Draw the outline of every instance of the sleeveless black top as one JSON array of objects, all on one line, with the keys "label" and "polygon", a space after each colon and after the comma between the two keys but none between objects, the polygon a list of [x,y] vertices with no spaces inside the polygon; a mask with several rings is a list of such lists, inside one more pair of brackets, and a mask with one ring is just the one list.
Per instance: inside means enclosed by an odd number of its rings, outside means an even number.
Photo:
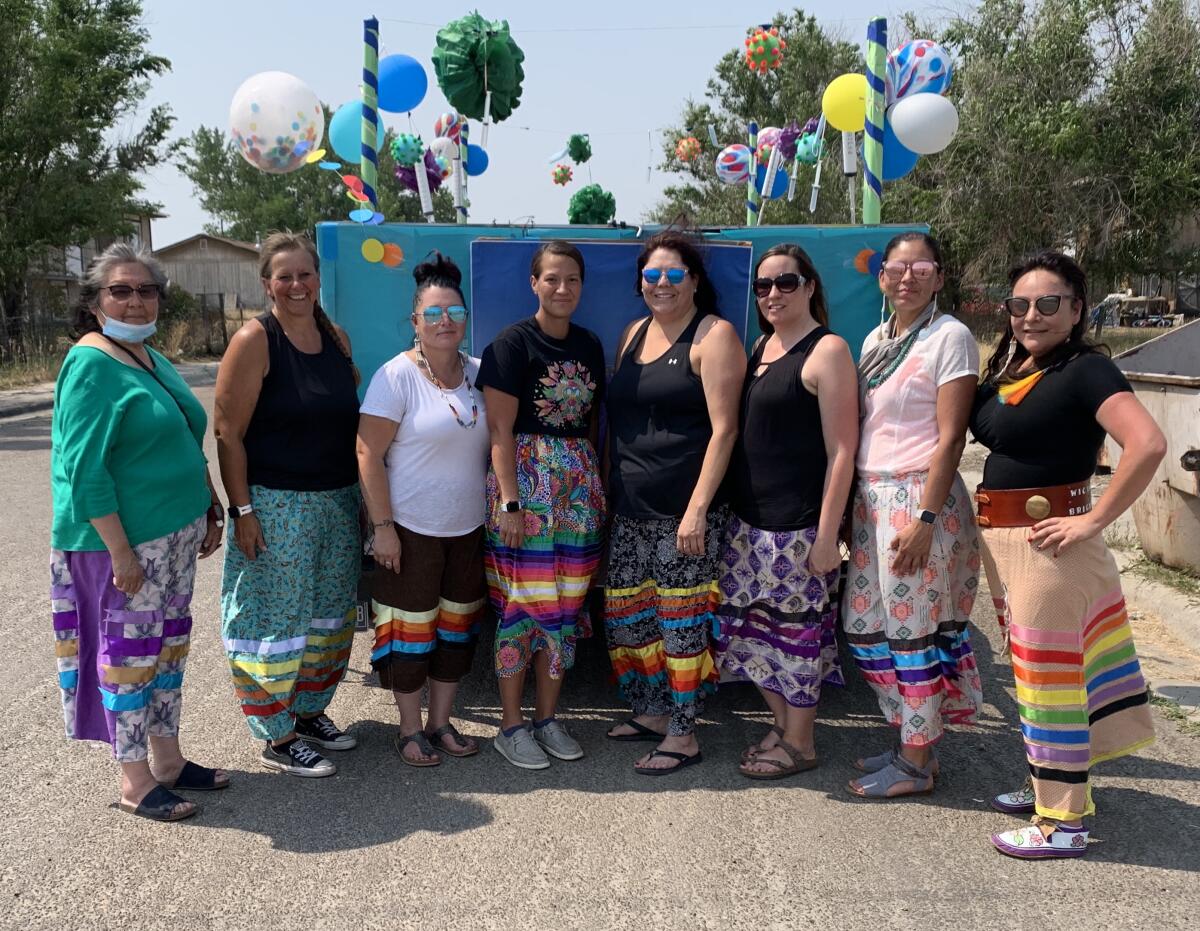
[{"label": "sleeveless black top", "polygon": [[827,462],[817,397],[804,386],[800,374],[815,344],[831,330],[819,325],[781,357],[767,365],[766,371],[756,377],[767,340],[763,339],[752,354],[742,394],[738,436],[727,475],[731,507],[740,519],[756,528],[773,531],[796,531],[818,524]]},{"label": "sleeveless black top", "polygon": [[698,313],[661,357],[644,364],[634,361],[652,319],[645,320],[622,356],[608,389],[608,426],[611,438],[610,488],[614,511],[622,516],[643,519],[679,518],[683,515],[697,482],[712,429],[700,376],[691,369],[689,354],[702,315]]},{"label": "sleeveless black top", "polygon": [[321,350],[315,354],[302,353],[293,346],[272,313],[268,312],[256,318],[266,331],[269,351],[269,370],[263,381],[259,397],[244,438],[248,483],[274,489],[302,491],[327,491],[357,483],[356,435],[358,422],[358,398],[351,367],[333,339],[320,326]]}]

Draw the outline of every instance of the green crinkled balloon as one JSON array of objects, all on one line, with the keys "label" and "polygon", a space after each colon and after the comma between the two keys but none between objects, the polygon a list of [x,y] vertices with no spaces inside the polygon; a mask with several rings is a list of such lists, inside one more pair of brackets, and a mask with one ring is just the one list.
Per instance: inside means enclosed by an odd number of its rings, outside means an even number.
[{"label": "green crinkled balloon", "polygon": [[525,55],[511,38],[508,21],[487,21],[476,12],[449,23],[438,31],[432,58],[437,82],[450,105],[466,117],[484,120],[485,90],[484,76],[486,63],[487,88],[491,93],[491,117],[498,122],[506,119],[519,105],[524,73],[521,64]]},{"label": "green crinkled balloon", "polygon": [[569,138],[567,150],[570,157],[575,163],[580,164],[586,163],[592,157],[592,149],[590,145],[589,137],[585,134],[574,134]]},{"label": "green crinkled balloon", "polygon": [[579,225],[594,225],[607,224],[615,217],[616,205],[614,194],[604,191],[598,184],[591,184],[582,188],[571,197],[568,207],[568,223]]}]

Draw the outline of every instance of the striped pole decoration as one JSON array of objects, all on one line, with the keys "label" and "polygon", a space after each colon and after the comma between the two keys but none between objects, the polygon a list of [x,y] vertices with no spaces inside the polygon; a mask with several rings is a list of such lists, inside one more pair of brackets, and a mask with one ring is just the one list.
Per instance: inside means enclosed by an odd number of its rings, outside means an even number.
[{"label": "striped pole decoration", "polygon": [[862,216],[864,224],[879,224],[881,220],[883,143],[886,100],[885,74],[886,68],[887,23],[884,17],[876,17],[868,22],[866,59],[867,71],[866,119],[863,148],[863,195]]},{"label": "striped pole decoration", "polygon": [[378,210],[377,186],[378,162],[377,146],[378,132],[378,61],[379,32],[378,20],[372,17],[364,20],[364,48],[361,92],[362,104],[362,115],[360,173],[363,194],[367,196],[372,210]]},{"label": "striped pole decoration", "polygon": [[757,160],[756,156],[758,132],[759,127],[756,121],[750,121],[747,127],[750,154],[749,163],[749,175],[747,183],[746,218],[746,226],[756,226],[761,202],[760,196],[756,186]]}]

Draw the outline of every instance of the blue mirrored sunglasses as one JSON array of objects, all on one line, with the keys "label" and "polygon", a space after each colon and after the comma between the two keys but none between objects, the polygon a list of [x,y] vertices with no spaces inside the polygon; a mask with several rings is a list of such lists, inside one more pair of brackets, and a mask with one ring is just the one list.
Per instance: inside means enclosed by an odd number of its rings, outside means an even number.
[{"label": "blue mirrored sunglasses", "polygon": [[430,305],[419,311],[426,324],[434,325],[440,322],[447,316],[452,323],[462,323],[468,318],[467,308],[462,305],[450,305],[445,307]]},{"label": "blue mirrored sunglasses", "polygon": [[[666,278],[670,284],[676,286],[682,283],[688,274],[687,269],[681,268],[673,268],[665,270]],[[664,274],[664,269],[648,268],[643,270],[642,277],[646,283],[653,285],[658,284]]]}]

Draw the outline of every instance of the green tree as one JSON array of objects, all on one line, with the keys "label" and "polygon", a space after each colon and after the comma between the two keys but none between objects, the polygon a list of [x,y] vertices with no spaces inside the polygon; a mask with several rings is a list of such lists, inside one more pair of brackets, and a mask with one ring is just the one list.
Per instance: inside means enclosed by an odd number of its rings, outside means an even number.
[{"label": "green tree", "polygon": [[[346,219],[348,212],[355,207],[339,174],[310,165],[281,176],[265,173],[246,162],[222,130],[202,126],[191,135],[180,155],[179,168],[192,183],[202,208],[215,220],[205,226],[207,232],[254,242],[274,230],[311,231],[317,222]],[[377,192],[380,210],[388,221],[419,222],[423,219],[418,195],[403,188],[394,175],[395,163],[389,148],[394,135],[389,129],[380,150]],[[433,194],[435,220],[454,222],[453,200],[445,185]],[[358,174],[358,165],[346,167],[348,173]],[[332,116],[326,108],[326,125]]]},{"label": "green tree", "polygon": [[[683,216],[696,225],[737,225],[745,222],[745,185],[726,186],[717,179],[712,166],[720,147],[737,142],[746,143],[748,122],[753,119],[761,126],[783,126],[793,119],[802,124],[811,116],[820,116],[820,98],[827,83],[844,72],[862,72],[865,66],[857,44],[827,35],[815,18],[796,8],[791,14],[778,14],[772,21],[788,44],[780,67],[761,75],[748,70],[740,46],[722,57],[707,84],[706,102],[686,101],[678,124],[665,131],[663,169],[683,175],[682,183],[665,188],[663,199],[650,211],[650,219],[669,223]],[[822,185],[824,189],[816,216],[808,213],[808,191],[814,169],[806,168],[799,174],[796,199],[789,204],[785,199],[770,202],[765,221],[773,224],[845,222],[847,208],[840,162],[840,147],[827,146]],[[676,140],[689,134],[701,141],[702,154],[692,162],[680,162],[675,155]],[[722,145],[713,147],[706,128],[713,126]]]},{"label": "green tree", "polygon": [[130,230],[130,216],[153,206],[139,200],[139,173],[168,159],[173,148],[167,137],[174,119],[165,105],[154,107],[138,125],[132,125],[152,78],[169,70],[169,61],[148,51],[149,35],[141,24],[141,4],[132,0],[0,0],[0,22],[5,23],[0,55],[0,239],[0,360],[20,350],[29,267],[46,256],[46,250]]}]

